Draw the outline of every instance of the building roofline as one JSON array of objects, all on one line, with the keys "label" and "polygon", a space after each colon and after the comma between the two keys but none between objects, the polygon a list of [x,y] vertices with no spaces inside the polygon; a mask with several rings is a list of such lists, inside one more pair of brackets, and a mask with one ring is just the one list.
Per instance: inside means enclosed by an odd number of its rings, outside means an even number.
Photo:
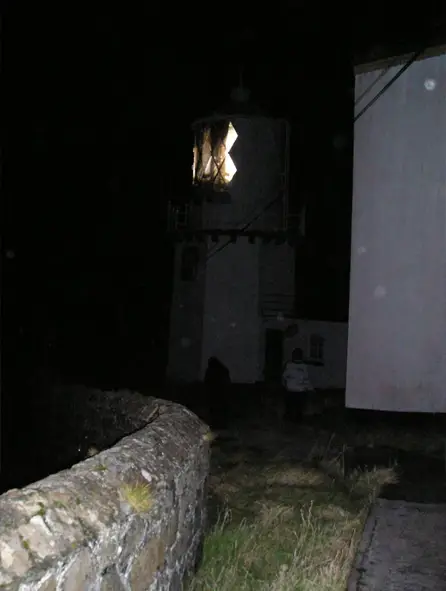
[{"label": "building roofline", "polygon": [[[387,52],[387,56],[379,59],[358,59],[354,65],[354,74],[359,74],[387,68],[404,64],[413,57],[416,50],[414,50],[403,53],[394,53],[389,56],[389,52]],[[418,57],[416,61],[420,61],[428,58],[446,54],[446,43],[440,44],[432,44]]]}]

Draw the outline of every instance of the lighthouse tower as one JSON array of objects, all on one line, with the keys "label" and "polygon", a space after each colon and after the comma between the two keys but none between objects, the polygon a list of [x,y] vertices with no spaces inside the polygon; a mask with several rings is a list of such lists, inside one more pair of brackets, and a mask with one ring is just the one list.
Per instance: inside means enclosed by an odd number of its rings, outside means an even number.
[{"label": "lighthouse tower", "polygon": [[232,93],[233,105],[228,111],[195,121],[193,128],[195,139],[193,150],[193,191],[190,199],[170,203],[169,228],[175,243],[175,258],[167,377],[174,382],[191,382],[203,379],[209,357],[215,356],[228,367],[233,383],[252,383],[264,380],[266,326],[272,317],[281,319],[293,316],[295,267],[294,258],[296,231],[290,221],[288,202],[288,170],[290,127],[286,120],[262,116],[250,106],[246,89],[238,88]]}]

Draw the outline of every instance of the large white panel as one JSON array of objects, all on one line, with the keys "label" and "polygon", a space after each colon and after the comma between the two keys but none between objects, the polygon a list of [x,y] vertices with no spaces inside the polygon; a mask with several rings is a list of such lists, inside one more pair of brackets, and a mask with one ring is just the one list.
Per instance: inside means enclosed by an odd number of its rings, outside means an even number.
[{"label": "large white panel", "polygon": [[[355,124],[354,175],[349,333],[346,404],[350,407],[399,411],[446,412],[446,55],[415,62]],[[379,71],[358,75],[356,79],[357,99],[379,75]],[[359,111],[397,70],[400,66],[391,69],[358,104]]]}]

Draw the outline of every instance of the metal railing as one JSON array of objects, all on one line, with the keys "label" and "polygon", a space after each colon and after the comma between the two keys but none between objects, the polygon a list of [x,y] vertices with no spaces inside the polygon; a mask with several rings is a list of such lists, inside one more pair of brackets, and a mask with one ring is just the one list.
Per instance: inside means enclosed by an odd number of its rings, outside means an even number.
[{"label": "metal railing", "polygon": [[[175,232],[185,230],[198,231],[203,230],[202,207],[191,202],[186,202],[179,204],[169,201],[167,217],[168,223],[168,231]],[[285,226],[281,230],[295,231],[298,235],[301,231],[301,215],[289,213],[285,219]],[[244,220],[230,228],[235,230],[241,226]]]}]

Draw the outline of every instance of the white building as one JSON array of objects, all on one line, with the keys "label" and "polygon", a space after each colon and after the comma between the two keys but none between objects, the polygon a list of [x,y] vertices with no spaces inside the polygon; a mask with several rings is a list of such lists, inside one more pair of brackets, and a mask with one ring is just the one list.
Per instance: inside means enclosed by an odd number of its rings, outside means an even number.
[{"label": "white building", "polygon": [[355,74],[356,116],[354,139],[354,172],[349,329],[346,403],[348,407],[395,411],[446,412],[446,47],[428,50],[402,72],[381,95],[377,96],[410,59],[410,55],[358,67]]},{"label": "white building", "polygon": [[[177,239],[170,327],[169,359],[166,377],[172,381],[191,382],[203,379],[209,357],[215,356],[228,367],[233,382],[248,383],[267,381],[279,382],[284,362],[291,356],[292,345],[301,346],[300,340],[305,337],[305,354],[309,356],[311,347],[309,325],[294,319],[295,259],[296,242],[302,237],[299,227],[299,217],[290,212],[288,197],[289,124],[284,120],[243,113],[238,108],[234,113],[218,115],[194,123],[195,139],[193,177],[196,193],[196,200],[171,205],[171,229]],[[339,371],[329,370],[326,375],[336,375],[333,382],[345,387],[346,325],[340,327],[345,336],[326,337],[332,323],[323,323],[314,327],[313,344],[318,339],[326,344],[319,347],[320,355],[339,339],[344,342]],[[297,326],[293,336],[286,336],[289,325]],[[315,366],[324,367],[319,358]],[[332,363],[336,355],[328,353]],[[323,373],[325,369],[315,369],[316,373]]]}]

